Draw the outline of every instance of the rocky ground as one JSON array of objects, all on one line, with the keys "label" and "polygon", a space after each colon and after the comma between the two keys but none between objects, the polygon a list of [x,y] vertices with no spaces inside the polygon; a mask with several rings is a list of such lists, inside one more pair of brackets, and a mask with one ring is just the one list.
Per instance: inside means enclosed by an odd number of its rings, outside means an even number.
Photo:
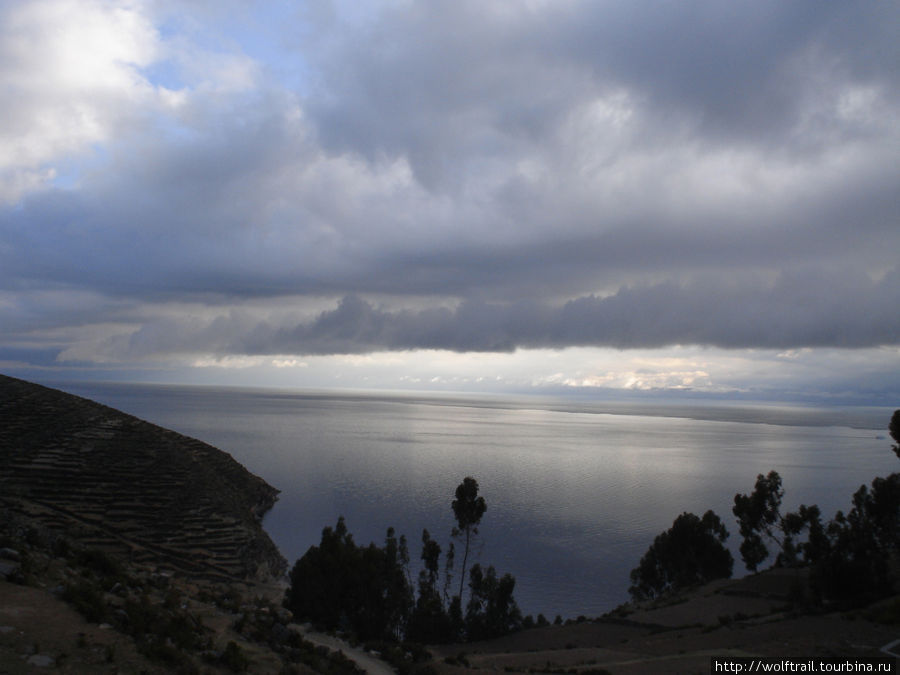
[{"label": "rocky ground", "polygon": [[0,584],[0,673],[64,672],[69,673],[189,673],[254,672],[263,673],[360,672],[356,665],[331,648],[318,646],[305,639],[303,628],[293,624],[291,614],[278,605],[284,589],[279,585],[235,582],[211,584],[160,573],[149,567],[127,564],[119,558],[76,546],[66,551],[52,550],[42,532],[31,527],[19,538],[21,521],[14,521],[11,529],[6,522],[0,530],[0,539],[5,545],[0,553],[8,564]]}]

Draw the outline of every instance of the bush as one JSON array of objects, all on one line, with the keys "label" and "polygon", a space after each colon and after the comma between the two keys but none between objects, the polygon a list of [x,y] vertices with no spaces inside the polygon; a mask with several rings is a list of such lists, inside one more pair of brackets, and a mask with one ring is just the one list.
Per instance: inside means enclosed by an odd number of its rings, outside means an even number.
[{"label": "bush", "polygon": [[106,618],[107,608],[100,590],[94,584],[82,581],[66,586],[62,596],[63,600],[69,603],[91,623],[100,623]]},{"label": "bush", "polygon": [[120,562],[110,555],[103,551],[96,549],[85,549],[78,554],[77,559],[78,564],[86,568],[102,579],[107,580],[115,580],[123,577],[123,571]]},{"label": "bush", "polygon": [[235,641],[229,641],[223,653],[221,660],[223,665],[233,672],[246,672],[249,667],[249,660],[243,652],[240,646]]}]

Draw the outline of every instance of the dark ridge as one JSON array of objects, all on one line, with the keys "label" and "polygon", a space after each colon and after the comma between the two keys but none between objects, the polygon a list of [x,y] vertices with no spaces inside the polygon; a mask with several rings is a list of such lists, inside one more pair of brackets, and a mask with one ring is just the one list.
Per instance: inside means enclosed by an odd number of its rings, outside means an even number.
[{"label": "dark ridge", "polygon": [[0,374],[0,508],[90,546],[126,556],[130,560],[201,581],[261,581],[282,577],[287,564],[259,523],[277,499],[277,490],[247,470],[226,453],[199,441],[149,423],[95,402]]}]

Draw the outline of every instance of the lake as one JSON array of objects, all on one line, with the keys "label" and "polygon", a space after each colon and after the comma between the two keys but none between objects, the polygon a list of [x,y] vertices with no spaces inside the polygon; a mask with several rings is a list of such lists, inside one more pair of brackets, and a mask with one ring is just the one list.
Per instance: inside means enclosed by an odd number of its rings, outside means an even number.
[{"label": "lake", "polygon": [[515,596],[524,614],[571,617],[600,615],[628,599],[629,573],[652,542],[681,512],[715,510],[728,527],[738,575],[744,572],[737,549],[741,541],[730,509],[736,492],[751,492],[757,474],[777,470],[784,480],[786,510],[803,503],[818,503],[826,517],[849,507],[851,494],[863,483],[897,469],[886,428],[893,409],[796,407],[744,404],[589,401],[558,398],[319,392],[213,387],[69,383],[54,385],[220,447],[281,491],[280,499],[263,524],[290,563],[319,541],[321,529],[343,515],[357,543],[382,542],[388,525],[408,537],[412,562],[418,563],[423,527],[446,548],[453,522],[451,504],[456,486],[469,474],[477,479],[488,507],[481,526],[476,560],[517,577]]}]

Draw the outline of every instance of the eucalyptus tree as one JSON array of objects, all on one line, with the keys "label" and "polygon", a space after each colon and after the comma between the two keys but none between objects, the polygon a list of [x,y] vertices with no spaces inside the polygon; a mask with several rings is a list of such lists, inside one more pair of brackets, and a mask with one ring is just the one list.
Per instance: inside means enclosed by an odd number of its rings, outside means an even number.
[{"label": "eucalyptus tree", "polygon": [[764,538],[776,544],[779,549],[784,549],[785,539],[780,508],[784,492],[780,475],[775,471],[770,471],[767,476],[758,475],[753,491],[750,495],[735,494],[733,512],[738,521],[743,541],[740,548],[741,555],[748,569],[754,572],[769,557],[769,551]]},{"label": "eucalyptus tree", "polygon": [[676,518],[671,528],[657,536],[630,576],[632,584],[628,591],[635,600],[651,599],[669,592],[705,583],[714,579],[731,577],[733,559],[724,542],[730,534],[714,511],[709,510],[701,517],[687,511]]},{"label": "eucalyptus tree", "polygon": [[897,456],[900,457],[900,410],[895,410],[889,424],[889,432],[895,443],[892,449]]},{"label": "eucalyptus tree", "polygon": [[466,578],[466,570],[468,558],[473,538],[478,535],[478,525],[486,510],[486,503],[483,497],[478,496],[479,485],[473,477],[466,477],[457,488],[455,494],[456,498],[452,503],[452,507],[457,523],[452,532],[453,537],[463,540],[465,545],[460,576],[459,598],[461,603],[464,582]]}]

